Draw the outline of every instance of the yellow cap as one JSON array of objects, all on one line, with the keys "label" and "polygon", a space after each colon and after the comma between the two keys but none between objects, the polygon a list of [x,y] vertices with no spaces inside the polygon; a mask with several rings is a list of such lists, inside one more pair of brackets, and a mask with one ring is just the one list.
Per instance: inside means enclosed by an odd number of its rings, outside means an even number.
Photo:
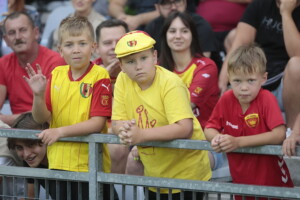
[{"label": "yellow cap", "polygon": [[131,31],[120,38],[116,45],[115,50],[116,57],[119,58],[143,51],[148,49],[153,48],[153,47],[156,42],[156,41],[145,32],[143,31]]}]

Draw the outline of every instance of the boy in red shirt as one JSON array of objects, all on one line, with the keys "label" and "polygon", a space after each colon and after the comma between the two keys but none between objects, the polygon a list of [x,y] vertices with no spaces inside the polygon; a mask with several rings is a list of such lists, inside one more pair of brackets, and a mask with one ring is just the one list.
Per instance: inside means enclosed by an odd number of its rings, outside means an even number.
[{"label": "boy in red shirt", "polygon": [[[290,177],[289,171],[284,161],[281,157],[273,155],[262,155],[252,154],[230,153],[234,150],[241,147],[246,147],[276,144],[281,144],[285,138],[285,124],[280,109],[276,100],[272,93],[261,88],[262,84],[267,80],[266,63],[266,59],[262,50],[258,47],[254,45],[242,46],[232,53],[229,60],[228,71],[228,76],[232,89],[228,91],[221,97],[214,110],[205,128],[205,133],[207,140],[211,141],[212,148],[217,152],[226,152],[228,158],[231,175],[234,183],[260,185],[272,186],[293,187],[293,183]],[[239,195],[234,199],[242,199]],[[254,199],[254,197],[247,197],[246,199]]]}]

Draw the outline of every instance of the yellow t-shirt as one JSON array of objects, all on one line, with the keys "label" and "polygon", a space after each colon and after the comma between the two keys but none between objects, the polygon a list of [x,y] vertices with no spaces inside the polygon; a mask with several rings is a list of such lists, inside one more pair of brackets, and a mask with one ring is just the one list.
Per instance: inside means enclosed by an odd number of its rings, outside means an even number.
[{"label": "yellow t-shirt", "polygon": [[[69,65],[61,66],[55,68],[52,72],[50,91],[51,106],[52,112],[52,120],[50,124],[50,128],[54,128],[71,125],[88,120],[90,117],[90,111],[94,84],[103,79],[109,79],[109,75],[106,69],[103,68],[96,65],[91,66],[89,70],[79,81],[72,81],[69,77]],[[88,170],[88,144],[81,142],[57,142],[47,147],[47,154],[49,162],[49,169],[54,169],[70,171],[87,172]],[[110,172],[111,163],[109,153],[106,145],[104,143],[103,148],[103,172]],[[107,131],[107,128],[104,128],[103,132]]]},{"label": "yellow t-shirt", "polygon": [[[171,124],[183,119],[189,118],[193,118],[194,128],[193,135],[191,139],[196,140],[205,140],[204,134],[198,121],[193,114],[190,106],[189,93],[186,87],[180,78],[173,73],[159,66],[156,66],[156,74],[152,85],[147,90],[141,90],[137,83],[131,80],[125,73],[121,72],[118,77],[115,86],[112,120],[128,120],[135,119],[138,126],[143,129],[148,128],[159,127]],[[144,172],[145,176],[172,178],[195,180],[201,180],[208,181],[211,177],[211,172],[208,155],[208,151],[198,150],[190,150],[169,148],[151,147],[144,147],[138,146],[139,154],[144,167]],[[162,188],[161,193],[168,193],[168,190]],[[173,193],[180,192],[177,190],[173,190]],[[155,191],[154,187],[149,189]]]}]

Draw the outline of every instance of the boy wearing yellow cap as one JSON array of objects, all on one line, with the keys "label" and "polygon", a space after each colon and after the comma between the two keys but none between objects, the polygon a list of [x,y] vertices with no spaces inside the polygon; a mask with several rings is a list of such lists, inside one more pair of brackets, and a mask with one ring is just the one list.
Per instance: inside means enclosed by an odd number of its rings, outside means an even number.
[{"label": "boy wearing yellow cap", "polygon": [[[155,42],[147,33],[140,31],[134,31],[126,34],[118,41],[115,49],[116,57],[119,58],[122,71],[119,75],[115,84],[113,110],[112,117],[112,126],[114,133],[119,136],[121,143],[128,145],[133,145],[146,142],[155,141],[167,141],[175,139],[181,139],[206,140],[198,120],[194,116],[190,106],[189,94],[187,89],[179,77],[160,66],[156,65],[157,59],[157,53],[153,48]],[[144,166],[144,172],[145,176],[208,181],[211,177],[211,171],[207,151],[164,148],[145,146],[138,146],[140,158]],[[160,199],[168,199],[168,189],[160,189]],[[156,199],[156,188],[150,188],[149,195],[149,199]],[[180,190],[172,190],[172,199],[178,199]],[[185,191],[184,194],[185,199],[192,199],[192,192]],[[197,199],[202,199],[202,194],[197,192]]]}]

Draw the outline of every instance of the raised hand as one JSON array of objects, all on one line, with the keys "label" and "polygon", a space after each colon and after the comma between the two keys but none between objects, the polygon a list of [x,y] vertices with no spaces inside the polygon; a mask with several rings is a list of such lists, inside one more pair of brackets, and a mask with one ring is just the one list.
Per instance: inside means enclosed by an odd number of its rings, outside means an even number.
[{"label": "raised hand", "polygon": [[41,68],[39,64],[36,64],[37,70],[37,72],[36,73],[31,65],[32,64],[27,63],[27,67],[25,69],[27,73],[28,77],[24,76],[23,77],[28,84],[32,90],[33,94],[37,96],[41,95],[45,95],[44,94],[46,87],[47,80],[45,75],[42,74],[42,72]]}]

